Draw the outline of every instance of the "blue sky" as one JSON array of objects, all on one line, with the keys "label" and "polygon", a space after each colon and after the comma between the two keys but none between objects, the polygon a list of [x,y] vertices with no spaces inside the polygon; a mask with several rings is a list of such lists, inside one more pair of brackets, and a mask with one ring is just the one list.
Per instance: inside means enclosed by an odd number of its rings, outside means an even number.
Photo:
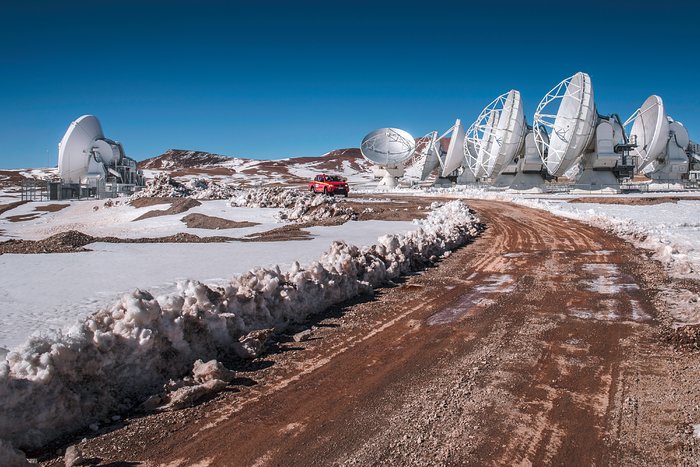
[{"label": "blue sky", "polygon": [[356,147],[367,132],[379,126],[397,126],[419,136],[433,130],[447,130],[457,117],[470,124],[493,98],[513,88],[521,90],[529,122],[540,98],[560,80],[580,70],[591,74],[599,113],[617,113],[624,119],[653,92],[662,96],[670,115],[686,124],[693,139],[700,140],[700,37],[694,29],[700,8],[692,2],[616,2],[529,2],[487,1],[476,7],[466,2],[251,1],[247,2],[200,1],[5,1],[0,17],[0,168],[56,165],[57,145],[71,120],[89,112],[100,118],[107,137],[121,141],[129,155],[139,160],[159,154],[169,148],[195,149],[241,157],[270,158],[321,154],[335,148]]}]

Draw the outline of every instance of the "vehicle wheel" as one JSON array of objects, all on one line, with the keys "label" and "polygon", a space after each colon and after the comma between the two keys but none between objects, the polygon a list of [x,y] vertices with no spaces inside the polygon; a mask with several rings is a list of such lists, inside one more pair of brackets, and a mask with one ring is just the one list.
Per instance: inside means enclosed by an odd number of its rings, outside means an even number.
[{"label": "vehicle wheel", "polygon": [[309,190],[311,193],[315,193],[316,192],[313,186],[311,186],[310,188],[309,186]]},{"label": "vehicle wheel", "polygon": [[346,192],[345,194],[344,194],[345,199],[346,198],[350,195]]},{"label": "vehicle wheel", "polygon": [[328,195],[328,192],[327,187],[324,187],[323,191],[324,195]]}]

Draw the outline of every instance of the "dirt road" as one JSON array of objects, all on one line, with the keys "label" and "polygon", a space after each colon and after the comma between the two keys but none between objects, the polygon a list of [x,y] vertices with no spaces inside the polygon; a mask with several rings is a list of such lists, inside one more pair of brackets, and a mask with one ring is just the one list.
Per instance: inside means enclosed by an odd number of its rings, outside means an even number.
[{"label": "dirt road", "polygon": [[195,408],[130,420],[121,427],[81,445],[85,454],[106,462],[121,461],[174,465],[307,465],[346,464],[421,465],[460,464],[674,465],[698,462],[698,440],[693,437],[693,424],[700,423],[700,370],[696,355],[674,349],[660,340],[653,298],[665,279],[660,267],[620,240],[597,229],[542,212],[505,203],[468,201],[489,227],[478,240],[454,253],[440,265],[378,294],[374,300],[346,305],[317,323],[310,341],[281,343],[279,351],[249,369],[234,390]]}]

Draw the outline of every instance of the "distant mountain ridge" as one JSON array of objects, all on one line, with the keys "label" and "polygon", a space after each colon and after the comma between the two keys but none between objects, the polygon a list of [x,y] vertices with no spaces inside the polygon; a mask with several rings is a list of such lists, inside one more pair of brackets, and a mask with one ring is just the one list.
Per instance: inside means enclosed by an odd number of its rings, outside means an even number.
[{"label": "distant mountain ridge", "polygon": [[358,148],[337,149],[320,156],[295,157],[275,160],[261,160],[227,156],[201,151],[170,149],[161,155],[146,159],[138,163],[139,168],[145,171],[148,178],[150,172],[165,172],[175,178],[207,177],[219,179],[227,179],[243,184],[259,184],[300,185],[311,179],[315,174],[330,173],[353,178],[370,178],[372,163],[365,159]]}]

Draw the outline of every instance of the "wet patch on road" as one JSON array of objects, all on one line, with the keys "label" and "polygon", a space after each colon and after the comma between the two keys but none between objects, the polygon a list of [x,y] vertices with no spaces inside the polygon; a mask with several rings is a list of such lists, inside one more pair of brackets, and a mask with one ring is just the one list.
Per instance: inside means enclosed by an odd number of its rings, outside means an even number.
[{"label": "wet patch on road", "polygon": [[473,316],[479,311],[495,303],[498,294],[506,294],[512,292],[515,287],[515,282],[513,276],[506,274],[493,274],[479,279],[479,285],[469,289],[468,292],[460,296],[454,304],[430,316],[426,321],[428,325],[441,325],[455,322],[462,319]]}]

